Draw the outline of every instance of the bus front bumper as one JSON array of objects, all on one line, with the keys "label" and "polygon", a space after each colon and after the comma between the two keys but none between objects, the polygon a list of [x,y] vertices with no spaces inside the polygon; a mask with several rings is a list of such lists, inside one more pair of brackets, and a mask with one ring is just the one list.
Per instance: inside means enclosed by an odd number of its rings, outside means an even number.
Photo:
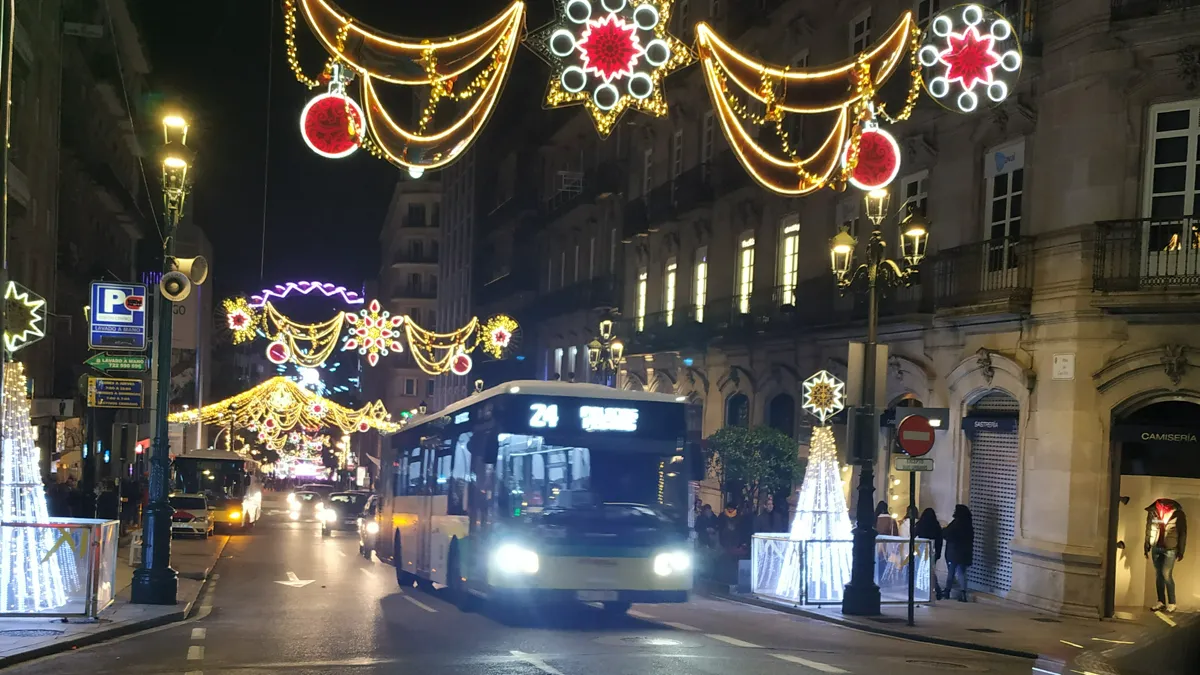
[{"label": "bus front bumper", "polygon": [[647,604],[687,603],[689,598],[689,591],[685,590],[583,590],[524,588],[497,588],[493,587],[488,594],[489,600],[518,604],[544,605],[577,602],[607,602]]}]

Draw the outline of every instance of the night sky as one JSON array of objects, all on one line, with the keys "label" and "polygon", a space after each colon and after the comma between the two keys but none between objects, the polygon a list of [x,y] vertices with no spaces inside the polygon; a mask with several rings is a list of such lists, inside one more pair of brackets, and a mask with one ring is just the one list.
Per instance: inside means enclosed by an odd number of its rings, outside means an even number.
[{"label": "night sky", "polygon": [[[311,153],[300,136],[298,118],[305,102],[315,94],[296,81],[288,65],[283,44],[283,13],[281,0],[210,0],[186,3],[157,0],[135,0],[134,9],[151,62],[150,89],[184,108],[190,116],[189,144],[196,148],[196,183],[189,209],[199,224],[214,244],[213,280],[218,297],[256,291],[263,286],[301,278],[335,282],[355,288],[379,270],[378,234],[400,170],[361,151],[345,159],[328,160]],[[507,6],[506,0],[448,0],[426,3],[398,0],[340,0],[339,4],[361,22],[388,32],[408,36],[441,36],[465,31],[486,21]],[[301,19],[297,28],[300,62],[309,76],[318,74],[326,56]],[[259,278],[264,199],[264,170],[268,178],[265,271]],[[271,83],[268,96],[268,53]]]}]

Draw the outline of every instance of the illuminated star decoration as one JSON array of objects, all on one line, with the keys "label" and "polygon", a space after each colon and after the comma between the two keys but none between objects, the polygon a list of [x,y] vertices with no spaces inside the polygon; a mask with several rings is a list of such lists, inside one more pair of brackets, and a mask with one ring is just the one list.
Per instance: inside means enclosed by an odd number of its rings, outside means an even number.
[{"label": "illuminated star decoration", "polygon": [[662,87],[663,77],[695,60],[694,55],[686,45],[667,31],[672,0],[556,0],[556,20],[528,35],[524,43],[553,68],[545,100],[546,105],[553,108],[582,104],[587,108],[600,135],[606,138],[626,109],[636,109],[656,117],[666,116],[667,104]]},{"label": "illuminated star decoration", "polygon": [[227,328],[231,331],[233,345],[253,340],[256,336],[256,332],[258,321],[258,315],[244,297],[224,299],[223,306],[225,311]]},{"label": "illuminated star decoration", "polygon": [[823,424],[829,419],[844,409],[844,382],[827,371],[823,370],[814,374],[803,382],[803,397],[802,408],[817,418]]},{"label": "illuminated star decoration", "polygon": [[976,4],[955,6],[934,16],[924,34],[916,57],[923,70],[923,80],[927,92],[945,108],[964,113],[973,112],[980,104],[979,88],[990,105],[1000,104],[1009,96],[1018,78],[1022,63],[1020,41],[1011,23],[995,11]]},{"label": "illuminated star decoration", "polygon": [[490,317],[480,330],[480,348],[487,354],[496,359],[500,359],[504,357],[506,351],[512,344],[519,326],[515,319],[506,315],[501,314]]},{"label": "illuminated star decoration", "polygon": [[345,319],[351,333],[342,350],[356,350],[367,358],[369,365],[375,366],[381,357],[393,352],[403,352],[403,347],[399,339],[401,335],[400,328],[404,320],[404,316],[398,315],[393,316],[389,311],[383,311],[378,300],[372,300],[367,309],[361,310],[358,315],[346,313]]},{"label": "illuminated star decoration", "polygon": [[45,308],[46,300],[15,281],[9,281],[5,290],[6,320],[4,335],[4,347],[10,354],[43,338],[46,315]]}]

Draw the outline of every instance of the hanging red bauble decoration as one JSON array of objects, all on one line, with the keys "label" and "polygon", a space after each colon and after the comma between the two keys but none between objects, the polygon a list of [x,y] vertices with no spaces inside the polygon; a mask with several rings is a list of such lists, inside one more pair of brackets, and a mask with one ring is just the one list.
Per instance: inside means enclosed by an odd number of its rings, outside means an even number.
[{"label": "hanging red bauble decoration", "polygon": [[[894,180],[900,169],[901,157],[899,145],[890,133],[871,124],[863,129],[859,143],[857,163],[848,180],[855,187],[867,191],[883,188],[887,186]],[[848,162],[850,150],[849,143],[844,153],[843,162]]]},{"label": "hanging red bauble decoration", "polygon": [[277,366],[287,362],[291,357],[290,350],[286,344],[281,341],[273,341],[267,346],[266,355],[269,361]]},{"label": "hanging red bauble decoration", "polygon": [[473,365],[472,359],[466,353],[460,352],[454,356],[451,362],[450,367],[451,372],[455,375],[464,376],[469,373]]},{"label": "hanging red bauble decoration", "polygon": [[328,158],[341,158],[352,154],[358,147],[358,141],[352,130],[363,128],[363,114],[361,108],[353,99],[338,93],[328,92],[319,95],[310,100],[301,113],[300,124],[302,135],[306,143],[315,153]]}]

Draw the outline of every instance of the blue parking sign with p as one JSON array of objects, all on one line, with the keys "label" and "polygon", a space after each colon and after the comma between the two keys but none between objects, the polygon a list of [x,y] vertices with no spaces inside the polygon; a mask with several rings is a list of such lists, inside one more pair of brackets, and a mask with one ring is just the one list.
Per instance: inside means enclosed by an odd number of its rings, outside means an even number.
[{"label": "blue parking sign with p", "polygon": [[93,282],[91,288],[91,300],[89,318],[89,348],[96,349],[138,351],[146,349],[146,287],[141,284],[129,284],[114,282]]}]

